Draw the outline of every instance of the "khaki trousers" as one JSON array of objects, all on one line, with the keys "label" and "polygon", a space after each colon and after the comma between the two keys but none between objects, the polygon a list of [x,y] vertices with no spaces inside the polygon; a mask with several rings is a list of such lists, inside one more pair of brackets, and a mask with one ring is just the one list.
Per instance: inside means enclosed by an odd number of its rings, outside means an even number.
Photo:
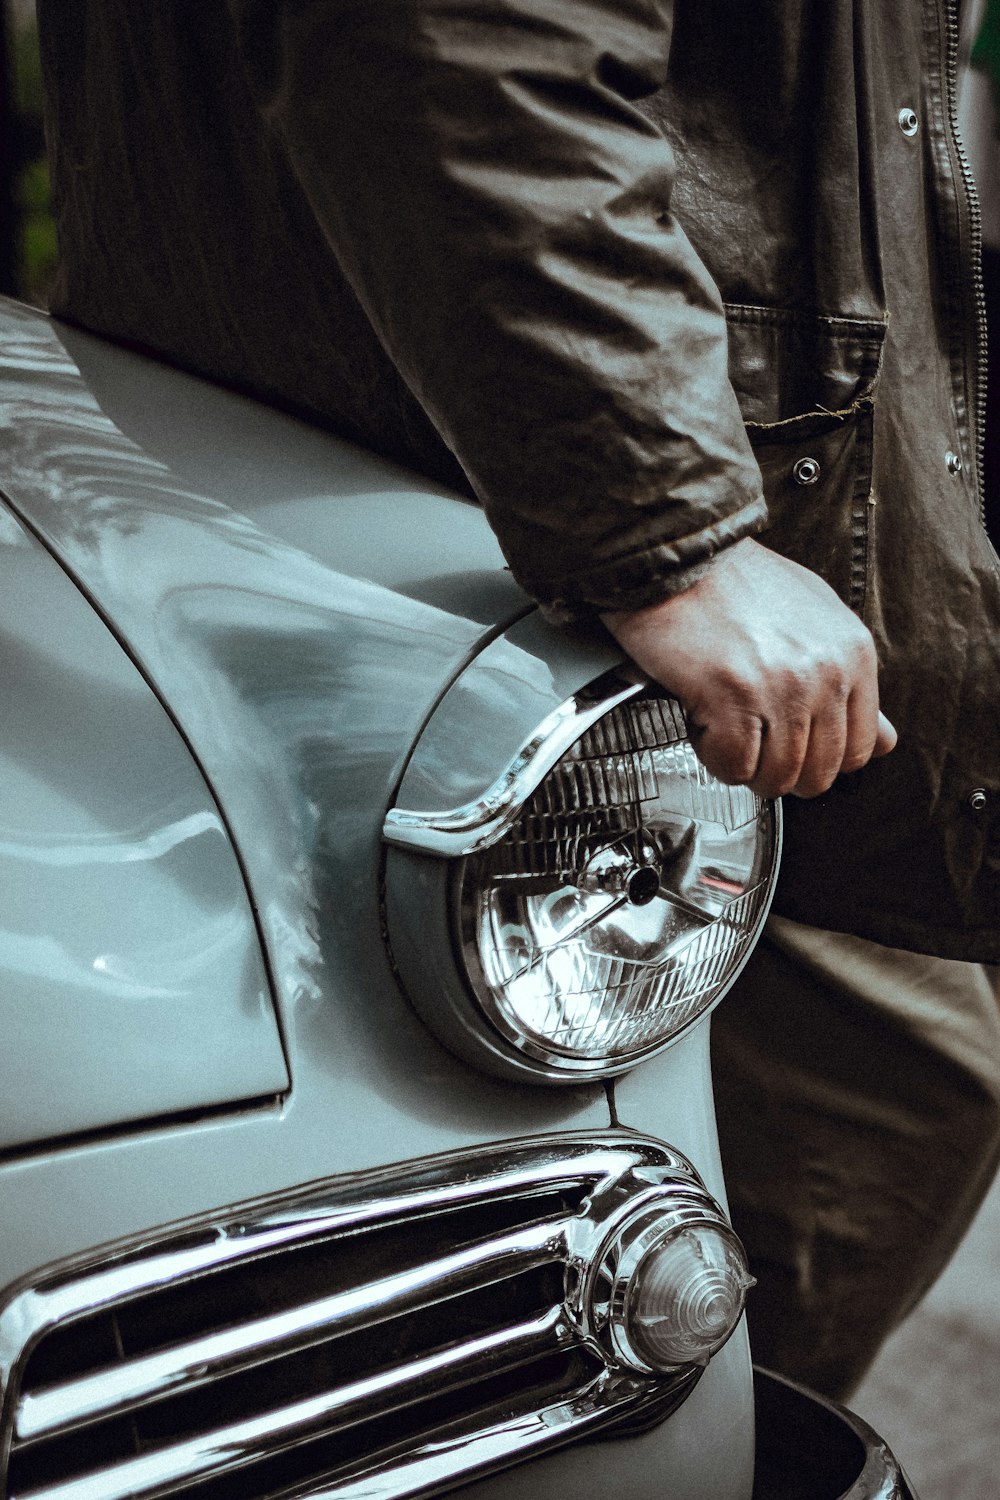
[{"label": "khaki trousers", "polygon": [[747,1247],[758,1283],[747,1300],[754,1359],[837,1398],[850,1394],[887,1336],[930,1286],[958,1243],[996,1172],[1000,1150],[1000,1017],[992,974],[981,966],[918,955],[772,917],[749,964],[713,1018],[713,1059],[720,1135],[733,1222]]}]

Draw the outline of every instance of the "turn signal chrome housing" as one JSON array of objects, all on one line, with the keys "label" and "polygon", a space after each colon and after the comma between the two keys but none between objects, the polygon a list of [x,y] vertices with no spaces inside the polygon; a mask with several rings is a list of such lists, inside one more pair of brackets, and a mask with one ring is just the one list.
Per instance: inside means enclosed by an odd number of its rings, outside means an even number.
[{"label": "turn signal chrome housing", "polygon": [[600,1251],[583,1292],[582,1313],[587,1328],[612,1362],[646,1374],[662,1374],[692,1366],[703,1366],[730,1338],[742,1316],[748,1289],[754,1284],[742,1245],[720,1207],[701,1187],[673,1184],[625,1213]]}]

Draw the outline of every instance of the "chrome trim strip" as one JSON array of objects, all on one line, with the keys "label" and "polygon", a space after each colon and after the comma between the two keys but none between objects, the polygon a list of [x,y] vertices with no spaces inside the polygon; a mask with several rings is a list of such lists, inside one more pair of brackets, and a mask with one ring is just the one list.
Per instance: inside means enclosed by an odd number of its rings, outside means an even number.
[{"label": "chrome trim strip", "polygon": [[225,1426],[203,1437],[167,1447],[154,1454],[125,1461],[70,1481],[10,1496],[10,1500],[141,1500],[171,1492],[169,1488],[235,1471],[262,1458],[361,1421],[374,1412],[383,1415],[500,1370],[508,1370],[574,1340],[561,1306],[530,1322],[501,1330],[469,1343],[412,1361],[407,1366],[369,1377],[326,1394],[300,1401],[261,1417]]},{"label": "chrome trim strip", "polygon": [[94,1374],[66,1382],[22,1398],[15,1413],[14,1439],[22,1444],[135,1409],[171,1394],[179,1384],[189,1390],[238,1368],[245,1368],[405,1313],[436,1300],[435,1293],[449,1296],[472,1290],[551,1261],[565,1252],[565,1221],[537,1224],[512,1234],[477,1245],[425,1265],[305,1305],[287,1313],[271,1316]]},{"label": "chrome trim strip", "polygon": [[645,677],[629,677],[619,668],[605,674],[551,712],[521,746],[502,774],[480,795],[457,808],[423,812],[396,807],[388,810],[382,832],[386,843],[444,858],[456,858],[478,852],[499,841],[516,821],[522,807],[554,765],[594,723],[617,706],[644,691],[649,684]]},{"label": "chrome trim strip", "polygon": [[[453,1482],[469,1483],[552,1450],[553,1444],[574,1441],[611,1424],[619,1414],[629,1381],[606,1372],[574,1397],[482,1430],[471,1440],[462,1433],[419,1448],[388,1465],[383,1463],[336,1481],[322,1482],[299,1491],[299,1500],[398,1500],[404,1496],[436,1494]],[[684,1375],[668,1385],[662,1383],[656,1393],[640,1397],[633,1382],[631,1414],[641,1417],[645,1411],[651,1421],[661,1420],[689,1394],[701,1371]]]},{"label": "chrome trim strip", "polygon": [[[15,1362],[49,1327],[113,1306],[135,1296],[256,1256],[392,1218],[419,1218],[444,1208],[455,1208],[518,1192],[541,1192],[611,1175],[621,1168],[620,1150],[596,1147],[593,1141],[557,1142],[547,1151],[535,1152],[533,1161],[513,1143],[504,1165],[499,1151],[480,1150],[454,1154],[455,1163],[469,1162],[467,1178],[408,1190],[397,1186],[422,1162],[377,1173],[365,1179],[374,1196],[362,1198],[363,1183],[349,1193],[341,1183],[307,1186],[298,1192],[228,1210],[226,1218],[207,1225],[203,1244],[172,1246],[169,1233],[160,1246],[124,1264],[115,1264],[113,1253],[106,1257],[112,1263],[97,1271],[86,1265],[65,1270],[47,1286],[25,1288],[0,1310],[0,1390],[8,1384]],[[293,1218],[285,1205],[291,1200],[298,1206]]]}]

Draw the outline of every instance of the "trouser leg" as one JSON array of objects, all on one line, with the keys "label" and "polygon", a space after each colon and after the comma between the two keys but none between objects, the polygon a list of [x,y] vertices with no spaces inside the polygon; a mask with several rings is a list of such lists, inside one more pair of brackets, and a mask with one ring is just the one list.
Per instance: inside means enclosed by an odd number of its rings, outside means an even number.
[{"label": "trouser leg", "polygon": [[996,1171],[1000,1147],[1000,1014],[990,978],[981,966],[924,957],[773,918],[757,951],[713,1019],[713,1055],[721,1145],[734,1224],[746,1244],[759,1285],[749,1294],[748,1317],[755,1359],[834,1396],[843,1397],[859,1381],[886,1336],[930,1286],[954,1250]]}]

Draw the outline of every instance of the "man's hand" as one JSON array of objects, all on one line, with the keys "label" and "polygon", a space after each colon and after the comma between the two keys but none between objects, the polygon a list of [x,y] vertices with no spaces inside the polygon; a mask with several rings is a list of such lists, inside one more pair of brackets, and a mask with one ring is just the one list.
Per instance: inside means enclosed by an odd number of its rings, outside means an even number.
[{"label": "man's hand", "polygon": [[855,770],[895,747],[896,731],[879,709],[876,653],[870,633],[820,577],[748,538],[718,554],[706,576],[687,591],[658,604],[635,611],[603,614],[604,623],[631,658],[681,702],[687,713],[694,748],[706,767],[724,782],[746,784],[765,798],[792,793],[809,798],[828,789],[838,774]]}]

